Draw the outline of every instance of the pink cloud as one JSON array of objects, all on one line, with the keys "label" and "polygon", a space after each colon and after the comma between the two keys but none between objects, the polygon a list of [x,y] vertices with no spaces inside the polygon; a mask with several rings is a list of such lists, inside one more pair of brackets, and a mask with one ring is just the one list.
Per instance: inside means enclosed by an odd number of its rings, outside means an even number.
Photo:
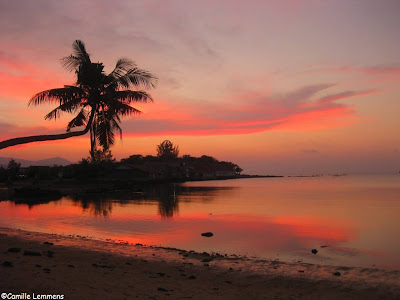
[{"label": "pink cloud", "polygon": [[22,98],[26,101],[37,92],[52,88],[61,87],[65,84],[67,72],[66,72],[60,76],[60,72],[56,73],[37,63],[35,64],[27,60],[22,60],[16,57],[12,57],[0,51],[0,97]]},{"label": "pink cloud", "polygon": [[375,66],[355,67],[345,67],[339,68],[335,70],[336,72],[347,73],[363,73],[369,75],[393,75],[397,76],[400,75],[400,65],[398,64],[395,64],[391,65],[379,65]]},{"label": "pink cloud", "polygon": [[325,103],[330,103],[348,98],[353,97],[361,97],[369,95],[378,93],[378,91],[376,90],[369,90],[367,91],[358,92],[352,91],[347,91],[331,95],[320,98],[318,101],[320,104]]},{"label": "pink cloud", "polygon": [[378,77],[385,78],[389,80],[395,78],[400,81],[400,63],[394,63],[392,64],[386,64],[371,66],[342,66],[338,67],[332,66],[324,67],[324,64],[314,66],[316,67],[299,73],[301,74],[318,74],[329,73],[352,74],[361,74]]},{"label": "pink cloud", "polygon": [[16,99],[21,99],[26,102],[36,93],[45,90],[53,88],[61,87],[65,84],[62,84],[63,80],[60,79],[55,76],[35,77],[28,75],[13,75],[7,74],[0,72],[0,97],[6,97]]},{"label": "pink cloud", "polygon": [[[341,101],[351,98],[365,96],[379,92],[375,90],[353,91],[346,91],[326,94],[336,84],[320,84],[307,86],[285,94],[265,95],[255,92],[245,92],[233,97],[212,102],[208,101],[187,102],[182,99],[159,99],[153,104],[139,105],[137,107],[146,113],[136,117],[123,120],[122,126],[125,136],[183,135],[197,136],[239,134],[248,134],[272,130],[288,130],[303,131],[319,130],[347,126],[359,121],[355,116],[354,108]],[[65,124],[57,121],[54,128],[54,123],[40,127],[22,127],[6,124],[0,124],[0,128],[8,126],[2,130],[1,139],[38,134],[60,133],[65,132]],[[23,84],[29,89],[41,90],[40,85],[46,90],[50,86],[59,86],[57,80],[47,80],[27,77]],[[18,89],[17,83],[25,77],[17,75],[15,80],[10,80],[16,85],[11,85],[10,92]],[[0,72],[0,83],[5,79]],[[27,94],[26,90],[20,92]]]},{"label": "pink cloud", "polygon": [[356,91],[347,91],[331,94],[321,97],[315,97],[320,93],[330,88],[333,84],[320,84],[322,85],[307,86],[285,95],[265,96],[258,94],[238,96],[222,102],[226,104],[201,104],[197,103],[187,104],[180,103],[177,108],[172,104],[165,104],[174,102],[164,101],[160,109],[142,117],[127,120],[123,122],[124,135],[132,136],[173,135],[210,135],[247,134],[272,130],[320,130],[328,128],[344,127],[360,121],[356,118],[354,108],[340,101],[356,97],[361,97],[376,93],[376,90]]},{"label": "pink cloud", "polygon": [[15,72],[27,74],[32,73],[37,73],[38,69],[31,63],[27,61],[22,62],[17,58],[4,52],[5,51],[0,51],[0,69],[6,72]]}]

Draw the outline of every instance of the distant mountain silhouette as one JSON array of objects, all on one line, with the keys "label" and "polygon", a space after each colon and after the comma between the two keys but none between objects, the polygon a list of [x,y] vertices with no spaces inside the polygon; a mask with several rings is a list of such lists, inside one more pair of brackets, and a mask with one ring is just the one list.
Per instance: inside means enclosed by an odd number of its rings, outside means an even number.
[{"label": "distant mountain silhouette", "polygon": [[34,161],[8,157],[0,157],[0,165],[6,167],[11,159],[13,159],[17,162],[21,164],[21,167],[38,166],[46,166],[61,165],[63,166],[68,165],[74,163],[60,157],[57,157],[45,159]]}]

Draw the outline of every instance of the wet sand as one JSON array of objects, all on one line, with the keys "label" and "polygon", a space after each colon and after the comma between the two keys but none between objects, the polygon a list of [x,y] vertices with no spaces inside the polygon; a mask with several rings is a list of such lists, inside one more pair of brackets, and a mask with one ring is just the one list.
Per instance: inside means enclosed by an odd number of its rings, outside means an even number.
[{"label": "wet sand", "polygon": [[0,228],[0,293],[26,294],[63,294],[65,299],[220,299],[400,299],[400,272],[375,269],[328,266],[250,259],[233,255],[225,257],[215,254],[189,252],[176,249],[169,249],[126,244],[118,241],[100,241],[78,236],[67,236],[30,232],[5,228]]}]

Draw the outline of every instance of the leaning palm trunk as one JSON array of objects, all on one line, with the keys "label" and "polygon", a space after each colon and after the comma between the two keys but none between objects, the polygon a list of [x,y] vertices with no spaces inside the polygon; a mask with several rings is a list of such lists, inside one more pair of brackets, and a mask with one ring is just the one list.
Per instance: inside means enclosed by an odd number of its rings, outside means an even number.
[{"label": "leaning palm trunk", "polygon": [[84,130],[80,131],[69,132],[61,134],[45,135],[41,135],[22,137],[5,140],[0,142],[0,149],[3,149],[9,147],[33,142],[46,141],[66,139],[72,137],[74,137],[84,135],[88,132],[91,126],[93,119],[95,111],[93,109],[88,122]]}]

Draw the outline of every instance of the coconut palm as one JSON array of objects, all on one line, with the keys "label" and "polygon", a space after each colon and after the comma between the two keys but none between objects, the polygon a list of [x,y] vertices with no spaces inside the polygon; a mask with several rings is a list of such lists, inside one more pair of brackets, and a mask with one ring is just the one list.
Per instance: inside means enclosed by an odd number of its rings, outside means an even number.
[{"label": "coconut palm", "polygon": [[[83,42],[76,40],[73,44],[73,54],[62,59],[62,63],[65,68],[76,73],[77,79],[75,85],[67,85],[63,87],[39,92],[30,99],[29,105],[40,105],[46,103],[57,103],[58,106],[46,115],[44,119],[56,119],[64,112],[77,114],[67,125],[66,132],[62,134],[30,136],[12,139],[0,142],[0,149],[16,145],[39,141],[58,140],[83,135],[90,131],[91,152],[92,158],[94,160],[94,152],[99,144],[105,151],[114,144],[115,139],[114,135],[117,131],[122,138],[122,130],[120,126],[121,117],[141,113],[129,104],[136,102],[144,102],[153,101],[152,97],[143,90],[129,90],[133,87],[149,89],[155,86],[157,79],[150,73],[137,67],[131,60],[125,58],[119,59],[113,71],[107,75],[103,72],[104,67],[102,63],[92,63]],[[86,126],[82,131],[71,131],[72,128]]]}]

